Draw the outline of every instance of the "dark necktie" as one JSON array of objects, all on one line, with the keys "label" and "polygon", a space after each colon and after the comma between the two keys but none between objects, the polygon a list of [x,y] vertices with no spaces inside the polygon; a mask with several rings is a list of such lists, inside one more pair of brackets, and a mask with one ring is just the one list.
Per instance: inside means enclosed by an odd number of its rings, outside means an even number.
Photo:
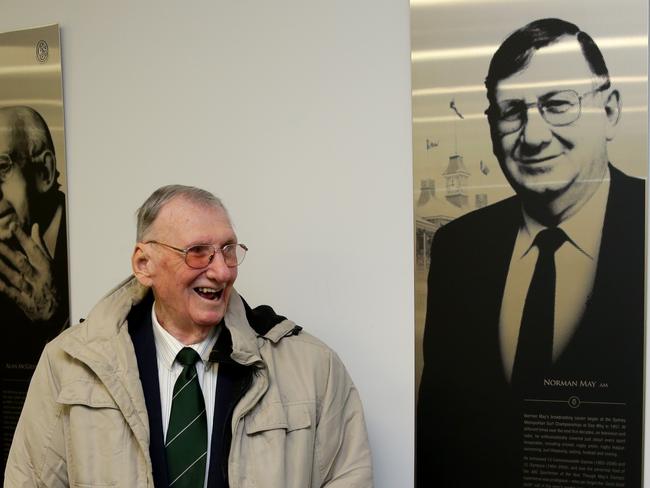
[{"label": "dark necktie", "polygon": [[539,254],[524,306],[512,376],[512,386],[521,392],[525,392],[539,387],[544,376],[552,364],[553,336],[555,308],[555,289],[556,285],[555,252],[568,239],[563,230],[555,227],[542,230],[536,237],[534,243],[539,248]]},{"label": "dark necktie", "polygon": [[183,369],[174,386],[171,410],[165,445],[169,477],[169,486],[176,488],[203,488],[206,470],[207,444],[207,419],[203,395],[198,380],[195,364],[201,358],[193,348],[185,347],[176,355],[176,360],[183,365]]}]

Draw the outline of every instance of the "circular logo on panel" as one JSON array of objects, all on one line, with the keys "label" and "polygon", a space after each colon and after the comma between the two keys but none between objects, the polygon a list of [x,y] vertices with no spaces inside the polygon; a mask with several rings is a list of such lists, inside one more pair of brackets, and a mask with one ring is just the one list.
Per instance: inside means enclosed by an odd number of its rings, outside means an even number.
[{"label": "circular logo on panel", "polygon": [[36,58],[38,62],[43,63],[47,61],[49,54],[49,48],[47,42],[44,40],[39,40],[36,45]]}]

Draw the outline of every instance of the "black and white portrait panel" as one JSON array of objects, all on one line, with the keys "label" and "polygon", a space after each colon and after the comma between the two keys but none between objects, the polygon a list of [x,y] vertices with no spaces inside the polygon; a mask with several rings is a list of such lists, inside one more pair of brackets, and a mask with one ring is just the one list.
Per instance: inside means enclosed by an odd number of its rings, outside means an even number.
[{"label": "black and white portrait panel", "polygon": [[[640,487],[642,442],[645,254],[645,185],[647,154],[647,112],[645,63],[631,63],[647,55],[647,33],[643,24],[630,36],[630,25],[605,37],[602,27],[597,36],[573,20],[548,15],[514,25],[491,45],[418,51],[414,41],[414,135],[416,176],[421,175],[415,206],[417,236],[416,291],[418,374],[422,371],[417,396],[417,486],[596,486]],[[415,2],[413,36],[420,32]],[[484,71],[472,81],[464,77],[480,68]],[[428,79],[437,81],[430,86],[417,86]],[[451,14],[440,5],[438,15]],[[476,38],[490,30],[484,25]],[[468,25],[456,24],[459,34]],[[456,86],[443,80],[456,77]],[[625,145],[614,146],[621,135]]]},{"label": "black and white portrait panel", "polygon": [[66,178],[61,70],[58,25],[0,34],[0,170],[0,306],[2,370],[3,467],[32,373],[45,344],[69,325],[68,254],[66,208]]},{"label": "black and white portrait panel", "polygon": [[61,192],[58,176],[56,152],[47,123],[37,111],[27,106],[7,106],[0,109],[0,313],[14,331],[3,339],[3,345],[9,346],[2,356],[9,362],[36,362],[45,343],[56,335],[69,323],[65,195]]}]

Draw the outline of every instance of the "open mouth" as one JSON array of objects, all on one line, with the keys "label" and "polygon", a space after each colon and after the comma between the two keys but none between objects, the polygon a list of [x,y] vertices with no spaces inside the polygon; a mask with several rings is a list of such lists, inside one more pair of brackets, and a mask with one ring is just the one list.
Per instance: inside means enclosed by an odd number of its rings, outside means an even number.
[{"label": "open mouth", "polygon": [[219,290],[214,288],[206,287],[197,287],[193,289],[198,295],[205,299],[210,300],[219,300],[223,293],[223,289]]}]

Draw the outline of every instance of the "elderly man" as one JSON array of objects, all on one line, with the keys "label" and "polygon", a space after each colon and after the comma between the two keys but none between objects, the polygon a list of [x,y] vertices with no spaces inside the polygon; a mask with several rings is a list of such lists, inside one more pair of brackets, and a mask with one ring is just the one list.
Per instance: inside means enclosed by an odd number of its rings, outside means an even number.
[{"label": "elderly man", "polygon": [[[432,244],[424,350],[425,363],[419,396],[417,427],[417,474],[419,487],[512,486],[560,486],[588,485],[598,461],[614,459],[607,446],[589,441],[583,446],[553,444],[541,439],[538,422],[548,418],[564,418],[566,439],[579,437],[576,424],[594,435],[612,438],[615,421],[626,425],[626,432],[618,436],[617,471],[608,480],[630,487],[640,487],[643,367],[645,182],[625,175],[608,161],[607,142],[612,139],[621,111],[620,95],[612,84],[603,56],[592,39],[573,24],[557,19],[542,19],[511,33],[493,56],[486,80],[489,104],[488,114],[494,153],[516,196],[456,219],[437,233]],[[581,462],[586,474],[571,475],[569,465]],[[591,426],[594,417],[610,420]]]},{"label": "elderly man", "polygon": [[[12,413],[25,394],[31,375],[46,342],[55,336],[67,325],[69,317],[66,225],[65,220],[65,197],[59,190],[55,151],[51,136],[44,119],[30,107],[2,107],[0,111],[0,318],[4,329],[2,343],[2,417],[9,439],[18,417]],[[10,442],[4,440],[3,467]]]},{"label": "elderly man", "polygon": [[253,487],[282,488],[372,486],[370,454],[359,395],[341,362],[328,347],[267,306],[251,309],[232,287],[247,248],[238,241],[225,208],[210,192],[174,184],[155,191],[138,211],[137,243],[132,258],[133,276],[117,287],[92,310],[85,322],[66,331],[48,345],[37,368],[13,442],[5,475],[5,486]]},{"label": "elderly man", "polygon": [[[57,318],[54,330],[58,334],[68,317],[67,288],[67,263],[64,195],[59,190],[54,145],[48,128],[42,117],[30,107],[0,107],[0,259],[0,295],[12,302],[23,317],[21,321],[44,322]],[[4,317],[8,307],[2,304],[2,310]]]}]

